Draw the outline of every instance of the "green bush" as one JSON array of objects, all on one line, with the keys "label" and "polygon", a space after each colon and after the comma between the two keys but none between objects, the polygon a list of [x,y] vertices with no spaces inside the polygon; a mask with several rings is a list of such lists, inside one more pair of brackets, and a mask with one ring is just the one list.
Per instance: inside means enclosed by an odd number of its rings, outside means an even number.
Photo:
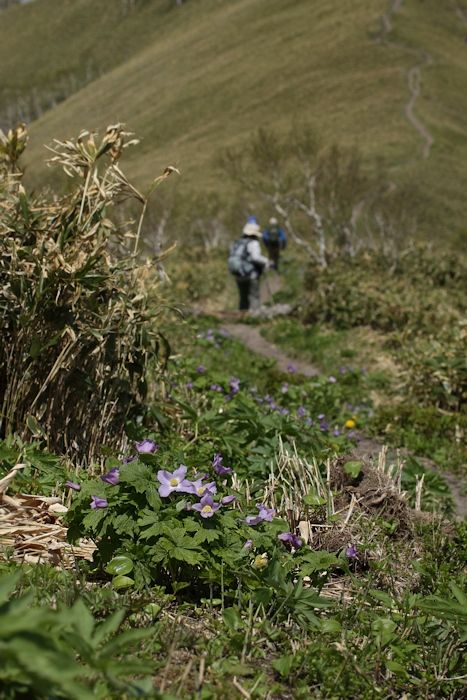
[{"label": "green bush", "polygon": [[419,255],[413,253],[401,262],[395,270],[389,269],[385,261],[376,256],[362,256],[351,262],[340,258],[335,259],[328,268],[321,270],[310,268],[306,276],[305,287],[309,293],[304,302],[304,323],[324,321],[342,329],[365,325],[384,332],[402,331],[412,333],[417,331],[434,332],[459,319],[465,302],[466,290],[462,263],[441,257],[437,260],[437,256],[428,257],[425,251]]},{"label": "green bush", "polygon": [[458,322],[447,328],[435,337],[426,338],[422,336],[410,343],[403,343],[398,353],[398,359],[402,367],[401,376],[403,389],[412,399],[425,406],[434,406],[451,411],[466,411],[467,405],[467,324],[463,322]]}]

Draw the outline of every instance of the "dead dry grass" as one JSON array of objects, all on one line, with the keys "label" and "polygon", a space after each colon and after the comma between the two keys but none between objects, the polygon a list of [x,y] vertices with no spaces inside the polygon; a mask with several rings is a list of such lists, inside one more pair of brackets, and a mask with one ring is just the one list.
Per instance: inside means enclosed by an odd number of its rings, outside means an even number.
[{"label": "dead dry grass", "polygon": [[15,476],[26,465],[18,464],[0,481],[0,559],[8,558],[15,561],[31,564],[46,563],[59,568],[73,569],[75,558],[83,558],[91,561],[96,546],[91,540],[81,540],[78,546],[73,546],[66,541],[67,529],[61,518],[68,510],[62,498],[41,496],[17,493],[13,496],[7,495],[7,491]]}]

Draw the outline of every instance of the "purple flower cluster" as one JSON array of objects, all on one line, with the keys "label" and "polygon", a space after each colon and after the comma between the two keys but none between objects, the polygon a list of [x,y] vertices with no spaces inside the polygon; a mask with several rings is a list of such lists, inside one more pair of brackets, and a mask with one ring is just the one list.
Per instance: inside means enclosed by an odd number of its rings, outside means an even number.
[{"label": "purple flower cluster", "polygon": [[210,390],[215,391],[221,393],[224,391],[222,387],[214,383],[210,385]]},{"label": "purple flower cluster", "polygon": [[231,377],[230,379],[230,383],[231,391],[226,395],[226,399],[224,400],[228,401],[239,392],[240,386],[240,380],[235,378],[236,377]]},{"label": "purple flower cluster", "polygon": [[[179,465],[181,466],[172,473],[164,470],[158,470],[157,477],[161,485],[159,488],[159,493],[161,497],[169,497],[173,492],[195,495],[201,499],[199,503],[191,504],[187,504],[187,510],[197,510],[203,518],[212,517],[221,506],[230,504],[236,501],[236,497],[234,494],[222,497],[220,503],[215,503],[212,497],[217,493],[217,486],[215,481],[204,483],[209,476],[206,474],[197,474],[193,482],[186,479],[187,469],[186,465]],[[212,463],[214,470],[220,477],[233,472],[231,468],[222,466],[222,456],[217,452]]]}]

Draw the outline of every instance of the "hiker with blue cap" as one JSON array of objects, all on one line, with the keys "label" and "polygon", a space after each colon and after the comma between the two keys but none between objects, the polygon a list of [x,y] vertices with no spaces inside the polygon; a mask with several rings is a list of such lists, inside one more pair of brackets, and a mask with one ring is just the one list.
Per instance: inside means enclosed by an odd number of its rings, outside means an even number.
[{"label": "hiker with blue cap", "polygon": [[278,220],[273,216],[269,221],[269,225],[263,234],[263,241],[268,251],[271,268],[278,271],[279,267],[279,262],[280,250],[284,250],[286,246],[286,237],[284,231],[279,227]]},{"label": "hiker with blue cap", "polygon": [[248,220],[242,231],[242,237],[232,244],[228,261],[229,270],[235,277],[239,292],[239,311],[245,311],[256,309],[260,306],[260,276],[268,264],[267,258],[262,255],[260,246],[261,230],[257,222]]}]

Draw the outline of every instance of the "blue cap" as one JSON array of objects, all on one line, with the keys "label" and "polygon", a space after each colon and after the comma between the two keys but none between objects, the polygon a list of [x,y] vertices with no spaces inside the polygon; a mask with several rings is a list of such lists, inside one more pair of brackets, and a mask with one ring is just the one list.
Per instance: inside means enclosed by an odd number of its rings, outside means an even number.
[{"label": "blue cap", "polygon": [[247,223],[258,224],[258,222],[256,216],[251,216],[247,219]]}]

